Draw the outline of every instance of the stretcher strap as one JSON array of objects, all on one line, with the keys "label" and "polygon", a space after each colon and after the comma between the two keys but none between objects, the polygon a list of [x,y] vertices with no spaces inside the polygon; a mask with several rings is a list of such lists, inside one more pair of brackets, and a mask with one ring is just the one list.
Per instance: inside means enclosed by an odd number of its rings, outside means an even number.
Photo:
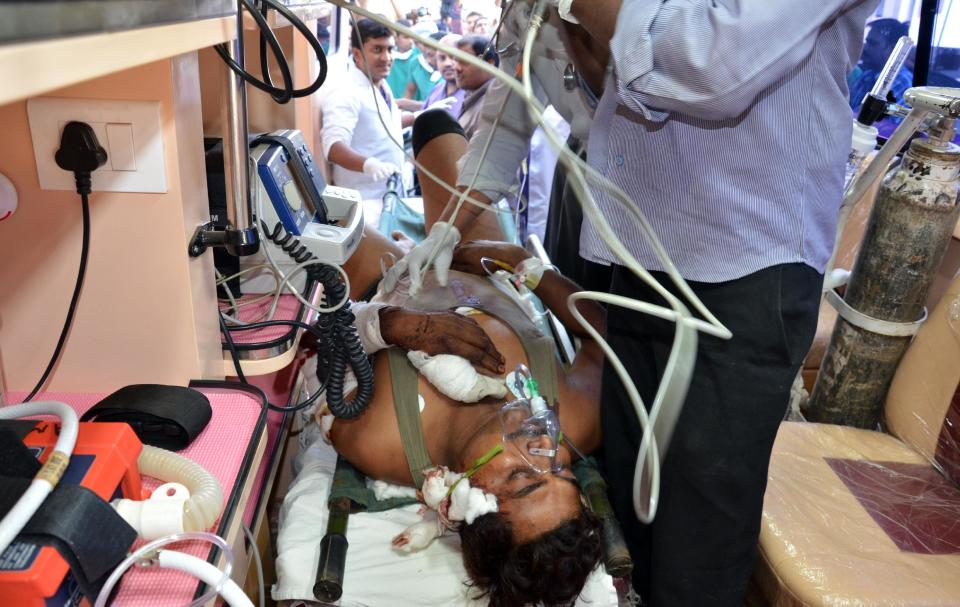
[{"label": "stretcher strap", "polygon": [[410,473],[417,488],[421,487],[424,479],[423,471],[433,465],[426,447],[422,429],[419,405],[418,382],[418,375],[416,370],[407,358],[403,350],[395,347],[387,350],[389,365],[391,373],[393,398],[401,440]]}]

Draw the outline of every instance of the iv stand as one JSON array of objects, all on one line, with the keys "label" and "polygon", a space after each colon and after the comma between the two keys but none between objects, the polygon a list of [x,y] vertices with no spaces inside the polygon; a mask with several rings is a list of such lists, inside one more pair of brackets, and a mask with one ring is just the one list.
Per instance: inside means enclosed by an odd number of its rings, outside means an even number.
[{"label": "iv stand", "polygon": [[[226,198],[233,203],[227,205],[228,226],[224,229],[217,229],[211,221],[197,227],[189,245],[188,252],[191,257],[200,256],[211,246],[224,246],[231,255],[244,256],[255,254],[259,250],[260,242],[259,233],[251,222],[252,214],[252,195],[250,187],[250,169],[249,165],[247,108],[245,82],[237,73],[226,64],[222,64],[226,77],[223,109],[226,115],[223,142]],[[234,41],[226,45],[229,56],[242,68],[244,64],[243,25],[242,6],[238,0],[237,15],[237,35]]]}]

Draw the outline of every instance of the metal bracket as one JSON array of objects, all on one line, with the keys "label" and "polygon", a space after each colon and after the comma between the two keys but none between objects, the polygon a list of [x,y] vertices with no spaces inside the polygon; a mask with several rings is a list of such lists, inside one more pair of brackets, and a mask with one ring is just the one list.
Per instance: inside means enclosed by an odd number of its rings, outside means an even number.
[{"label": "metal bracket", "polygon": [[232,227],[218,227],[211,221],[197,226],[188,246],[188,254],[192,257],[200,256],[210,247],[224,246],[230,254],[237,256],[247,256],[259,252],[260,242],[259,233],[253,228],[239,230]]},{"label": "metal bracket", "polygon": [[876,334],[892,337],[909,337],[915,335],[927,318],[927,311],[925,307],[921,318],[913,322],[895,322],[874,318],[851,307],[836,291],[832,289],[826,293],[826,299],[837,311],[842,318],[857,327]]}]

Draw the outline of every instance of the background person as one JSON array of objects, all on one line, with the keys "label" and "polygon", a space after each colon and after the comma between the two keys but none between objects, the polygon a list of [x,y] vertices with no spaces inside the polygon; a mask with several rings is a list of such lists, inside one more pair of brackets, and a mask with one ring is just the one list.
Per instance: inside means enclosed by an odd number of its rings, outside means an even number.
[{"label": "background person", "polygon": [[[407,87],[411,79],[411,72],[414,64],[420,54],[420,49],[415,46],[412,38],[400,33],[394,33],[396,46],[393,53],[393,65],[386,81],[395,99],[399,100],[403,110],[414,111],[420,108],[415,104],[403,108],[404,101],[400,101],[404,96]],[[401,19],[396,22],[404,27],[411,27],[411,22],[406,19]]]},{"label": "background person", "polygon": [[[854,78],[850,85],[850,94],[849,101],[851,109],[855,112],[859,110],[864,97],[874,86],[890,54],[901,37],[908,35],[909,25],[893,18],[876,19],[868,24],[868,31],[859,62],[851,74]],[[898,103],[903,103],[903,93],[913,85],[913,74],[906,62],[894,78],[890,91]]]},{"label": "background person", "polygon": [[[407,99],[411,99],[422,103],[433,89],[443,79],[437,68],[435,49],[416,41],[414,43],[421,52],[411,67],[411,77],[404,95]],[[436,24],[429,21],[415,23],[413,30],[418,34],[432,37],[439,34]]]},{"label": "background person", "polygon": [[[386,78],[392,69],[394,38],[389,29],[369,19],[359,19],[351,35],[351,58],[341,90],[324,98],[321,107],[323,121],[321,134],[324,156],[333,165],[332,180],[338,186],[357,189],[364,198],[380,198],[386,191],[386,180],[392,174],[399,171],[403,161],[403,152],[394,142],[403,142],[402,129],[403,115],[386,83]],[[369,75],[364,69],[368,65],[370,70]]]},{"label": "background person", "polygon": [[[469,141],[477,129],[484,98],[493,80],[493,76],[487,72],[465,62],[455,61],[457,85],[466,93],[458,119]],[[460,50],[471,54],[496,67],[500,65],[496,51],[490,45],[490,39],[484,36],[473,35],[464,37],[456,43],[456,47]]]},{"label": "background person", "polygon": [[[458,85],[457,67],[458,63],[453,57],[442,50],[436,50],[436,57],[437,67],[444,79],[434,87],[423,104],[424,110],[442,106],[455,118],[459,118],[462,111],[463,102],[467,92]],[[441,44],[454,48],[460,40],[461,36],[454,34],[449,34],[440,40]]]}]

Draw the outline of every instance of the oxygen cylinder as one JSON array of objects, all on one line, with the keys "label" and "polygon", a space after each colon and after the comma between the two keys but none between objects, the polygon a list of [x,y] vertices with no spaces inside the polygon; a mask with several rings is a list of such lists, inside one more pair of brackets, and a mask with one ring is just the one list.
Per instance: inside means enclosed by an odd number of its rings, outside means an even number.
[{"label": "oxygen cylinder", "polygon": [[[840,312],[807,407],[803,412],[809,421],[875,428],[880,420],[886,395],[896,368],[912,337],[911,325],[917,328],[925,313],[924,306],[932,279],[946,251],[960,212],[960,148],[950,143],[917,139],[912,142],[901,163],[884,178],[843,300]],[[848,306],[854,310],[845,316],[843,309]]]}]

